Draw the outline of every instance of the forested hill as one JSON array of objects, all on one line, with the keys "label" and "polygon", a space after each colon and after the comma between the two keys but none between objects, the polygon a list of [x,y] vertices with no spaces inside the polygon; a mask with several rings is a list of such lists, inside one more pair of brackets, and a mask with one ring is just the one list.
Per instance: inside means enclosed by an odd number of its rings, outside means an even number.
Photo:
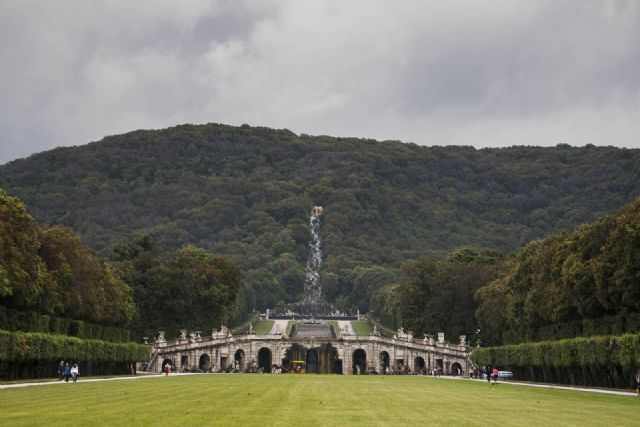
[{"label": "forested hill", "polygon": [[389,282],[402,261],[426,255],[438,256],[463,245],[476,245],[511,252],[530,240],[593,220],[599,215],[611,212],[640,195],[640,150],[595,147],[575,148],[563,145],[552,148],[521,147],[477,150],[470,147],[426,147],[396,142],[300,135],[284,130],[211,124],[198,126],[186,125],[158,131],[136,131],[79,147],[59,148],[0,166],[0,186],[23,200],[40,223],[68,225],[101,254],[108,255],[115,244],[147,231],[162,249],[174,249],[188,242],[230,257],[240,265],[257,307],[297,298],[301,292],[308,240],[308,209],[313,205],[325,206],[321,231],[326,256],[323,279],[328,298],[346,307],[362,303],[356,295],[373,289],[357,289],[359,283]]}]

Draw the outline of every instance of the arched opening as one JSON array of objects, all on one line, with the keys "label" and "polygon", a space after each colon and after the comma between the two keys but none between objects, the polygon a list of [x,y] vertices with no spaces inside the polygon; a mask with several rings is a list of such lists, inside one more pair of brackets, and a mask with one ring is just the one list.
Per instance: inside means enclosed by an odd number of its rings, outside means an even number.
[{"label": "arched opening", "polygon": [[364,374],[366,370],[366,352],[362,349],[357,349],[353,352],[352,359],[352,372],[355,374]]},{"label": "arched opening", "polygon": [[180,368],[182,372],[189,372],[191,369],[189,365],[189,356],[187,355],[181,355],[181,360],[180,364],[181,368]]},{"label": "arched opening", "polygon": [[161,368],[162,372],[165,372],[165,368],[169,365],[169,369],[172,370],[174,369],[175,365],[171,359],[164,359],[162,363]]},{"label": "arched opening", "polygon": [[199,360],[199,364],[198,366],[201,371],[209,371],[211,368],[211,360],[209,355],[205,353],[200,356]]},{"label": "arched opening", "polygon": [[243,372],[245,367],[244,366],[245,353],[242,349],[238,349],[235,353],[234,358],[234,371]]},{"label": "arched opening", "polygon": [[271,351],[267,348],[261,348],[258,353],[258,368],[263,370],[261,372],[269,373],[271,372],[272,360],[272,355]]},{"label": "arched opening", "polygon": [[451,374],[454,376],[459,376],[463,374],[462,367],[459,363],[456,362],[451,365]]},{"label": "arched opening", "polygon": [[331,371],[335,374],[343,374],[343,371],[342,360],[337,358],[334,361],[333,367],[333,371]]},{"label": "arched opening", "polygon": [[[305,362],[306,372],[311,373],[329,374],[333,372],[342,373],[342,365],[339,361],[337,349],[329,343],[323,344],[318,347],[312,349],[308,349],[297,343],[293,343],[291,347],[286,350],[285,354],[285,358],[288,363],[283,360],[283,366],[285,372],[289,370],[288,364],[297,360]],[[317,367],[314,367],[314,362]]]},{"label": "arched opening", "polygon": [[318,353],[316,349],[311,349],[307,351],[305,362],[306,366],[306,373],[311,373],[316,374],[320,373],[319,357]]},{"label": "arched opening", "polygon": [[390,357],[388,353],[389,352],[383,351],[379,353],[379,358],[380,372],[381,374],[385,374],[390,373]]},{"label": "arched opening", "polygon": [[426,366],[424,358],[423,358],[419,356],[414,359],[414,372],[417,374],[426,374]]}]

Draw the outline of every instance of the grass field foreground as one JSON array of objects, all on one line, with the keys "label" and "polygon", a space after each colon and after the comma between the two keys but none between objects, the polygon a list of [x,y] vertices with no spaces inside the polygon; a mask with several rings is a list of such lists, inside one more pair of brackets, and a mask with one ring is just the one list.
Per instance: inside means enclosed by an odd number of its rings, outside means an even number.
[{"label": "grass field foreground", "polygon": [[605,425],[612,426],[637,425],[640,398],[500,384],[491,387],[485,382],[466,380],[453,380],[414,376],[265,375],[255,374],[202,374],[189,376],[152,377],[136,380],[50,385],[0,390],[0,426],[120,425],[157,426],[241,425],[245,426],[384,425],[519,425],[572,426]]}]

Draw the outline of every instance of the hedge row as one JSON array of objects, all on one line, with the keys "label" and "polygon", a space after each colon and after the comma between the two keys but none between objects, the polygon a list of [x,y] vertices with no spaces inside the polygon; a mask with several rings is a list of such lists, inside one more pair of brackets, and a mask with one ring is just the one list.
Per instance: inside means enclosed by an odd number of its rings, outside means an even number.
[{"label": "hedge row", "polygon": [[640,335],[627,334],[620,336],[609,336],[566,339],[555,341],[548,341],[475,349],[471,355],[472,360],[479,366],[491,366],[514,371],[517,379],[587,385],[630,387],[632,383],[633,373],[640,364]]},{"label": "hedge row", "polygon": [[22,311],[0,306],[0,329],[11,331],[39,332],[73,336],[85,339],[94,339],[113,342],[127,342],[130,338],[130,334],[127,329],[116,327],[99,325],[85,322],[81,320],[76,320],[39,314],[31,311]]},{"label": "hedge row", "polygon": [[503,337],[505,344],[519,343],[523,341],[538,341],[555,340],[579,337],[604,336],[616,336],[631,332],[640,331],[640,313],[626,311],[622,311],[614,316],[605,316],[598,318],[587,318],[571,321],[559,322],[552,325],[540,327],[534,335],[526,330],[519,331],[513,330],[505,332]]},{"label": "hedge row", "polygon": [[13,332],[0,330],[0,362],[52,361],[62,358],[66,360],[81,362],[131,362],[148,360],[150,350],[145,345],[133,343],[114,343],[97,340],[85,340],[70,336],[35,333]]}]

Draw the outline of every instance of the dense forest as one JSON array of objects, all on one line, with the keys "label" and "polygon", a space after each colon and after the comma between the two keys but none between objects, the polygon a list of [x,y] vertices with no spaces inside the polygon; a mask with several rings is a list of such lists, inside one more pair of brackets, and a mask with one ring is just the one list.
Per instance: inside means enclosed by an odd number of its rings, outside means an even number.
[{"label": "dense forest", "polygon": [[204,249],[189,245],[167,254],[158,254],[149,236],[143,236],[129,243],[117,246],[111,257],[112,264],[132,288],[137,308],[131,327],[132,333],[137,337],[154,337],[160,329],[172,336],[180,329],[199,330],[208,333],[223,324],[228,324],[232,314],[236,312],[239,294],[241,287],[239,269],[226,258],[212,254]]},{"label": "dense forest", "polygon": [[640,197],[614,214],[600,217],[595,222],[583,225],[571,231],[558,233],[528,243],[512,255],[506,256],[494,250],[466,248],[456,250],[443,260],[421,259],[406,264],[399,282],[381,288],[374,296],[374,307],[378,316],[389,324],[401,324],[416,334],[444,331],[452,340],[464,333],[474,344],[478,339],[485,345],[495,345],[599,335],[616,336],[640,331]]},{"label": "dense forest", "polygon": [[[325,256],[322,277],[326,298],[343,310],[372,309],[384,314],[383,302],[390,305],[396,296],[381,301],[381,291],[402,282],[401,266],[405,262],[426,257],[437,261],[461,246],[484,247],[510,254],[525,243],[596,219],[598,215],[611,212],[640,195],[640,151],[607,147],[574,148],[563,144],[552,148],[519,147],[477,150],[471,147],[426,147],[397,142],[298,135],[286,130],[212,124],[196,126],[186,125],[158,131],[136,131],[79,147],[59,148],[0,166],[0,186],[24,200],[39,223],[72,228],[100,255],[110,258],[116,249],[149,235],[157,257],[170,259],[177,250],[190,244],[229,258],[243,272],[239,314],[301,298],[308,241],[308,209],[313,205],[325,206],[321,229]],[[441,273],[449,267],[435,263],[435,269]]]},{"label": "dense forest", "polygon": [[478,304],[475,298],[476,292],[484,286],[500,277],[508,263],[508,257],[494,250],[474,248],[461,248],[450,253],[446,258],[441,260],[421,259],[407,264],[404,269],[402,278],[398,283],[382,288],[374,297],[375,314],[387,324],[400,324],[420,336],[425,333],[433,335],[443,331],[448,339],[454,341],[461,335],[466,335],[471,343],[484,338],[479,332],[479,323],[475,316]]},{"label": "dense forest", "polygon": [[240,271],[228,259],[213,254],[204,249],[188,245],[170,253],[159,254],[153,250],[153,242],[146,236],[116,247],[108,261],[102,259],[82,242],[74,232],[62,225],[39,227],[20,200],[9,196],[0,188],[0,330],[47,333],[118,342],[128,341],[130,336],[136,340],[145,335],[152,337],[161,328],[174,335],[181,328],[209,330],[227,322],[237,307],[240,287]]},{"label": "dense forest", "polygon": [[44,315],[65,317],[102,324],[127,327],[132,319],[135,309],[131,290],[114,270],[80,241],[79,237],[67,228],[60,226],[39,227],[19,199],[9,196],[0,188],[0,305],[14,310],[33,312]]},{"label": "dense forest", "polygon": [[604,216],[592,223],[584,225],[570,232],[556,234],[541,240],[530,242],[517,252],[510,261],[506,274],[479,290],[476,295],[478,306],[477,317],[480,327],[490,342],[496,344],[598,335],[619,335],[626,332],[637,333],[640,329],[640,198],[622,208],[617,214]]}]

